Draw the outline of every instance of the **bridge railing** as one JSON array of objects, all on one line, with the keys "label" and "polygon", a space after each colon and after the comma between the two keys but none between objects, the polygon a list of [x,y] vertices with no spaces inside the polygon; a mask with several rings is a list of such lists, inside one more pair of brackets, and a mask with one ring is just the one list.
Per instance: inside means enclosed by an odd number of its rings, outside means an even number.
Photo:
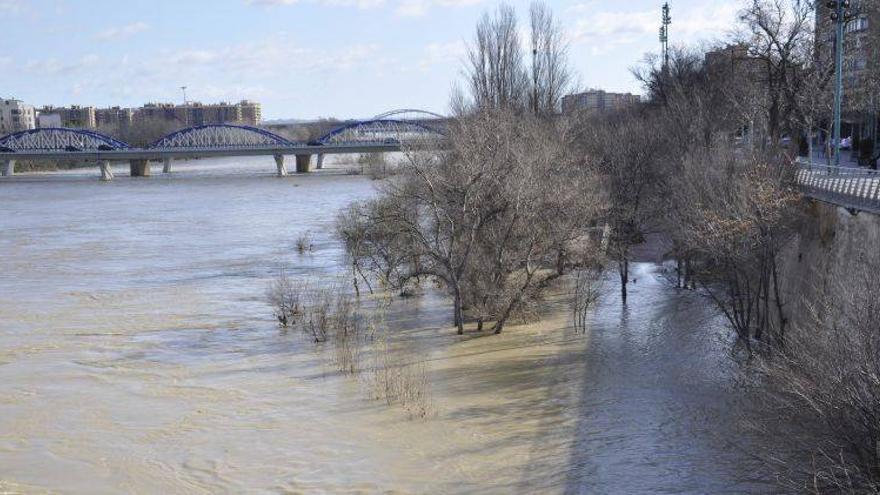
[{"label": "bridge railing", "polygon": [[805,162],[800,162],[797,174],[797,181],[804,194],[815,199],[847,208],[880,213],[880,173],[876,170],[852,167],[837,167]]}]

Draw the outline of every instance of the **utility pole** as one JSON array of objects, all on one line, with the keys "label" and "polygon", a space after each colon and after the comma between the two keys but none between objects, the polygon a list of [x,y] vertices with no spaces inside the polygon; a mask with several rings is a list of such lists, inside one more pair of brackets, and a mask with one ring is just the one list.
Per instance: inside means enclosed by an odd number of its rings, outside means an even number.
[{"label": "utility pole", "polygon": [[187,86],[184,85],[179,88],[182,90],[183,96],[183,108],[185,119],[185,127],[189,127],[188,118],[188,110],[186,92]]},{"label": "utility pole", "polygon": [[845,27],[850,19],[849,15],[850,1],[846,0],[839,1],[831,0],[825,4],[831,11],[830,18],[834,22],[835,32],[835,77],[834,100],[833,118],[832,141],[834,145],[834,166],[840,166],[841,134],[842,94],[843,90],[843,67]]},{"label": "utility pole", "polygon": [[667,2],[662,5],[662,12],[661,25],[659,35],[659,39],[661,43],[662,55],[664,60],[663,65],[664,72],[668,70],[669,58],[668,46],[669,36],[669,25],[671,24],[671,20],[669,3]]}]

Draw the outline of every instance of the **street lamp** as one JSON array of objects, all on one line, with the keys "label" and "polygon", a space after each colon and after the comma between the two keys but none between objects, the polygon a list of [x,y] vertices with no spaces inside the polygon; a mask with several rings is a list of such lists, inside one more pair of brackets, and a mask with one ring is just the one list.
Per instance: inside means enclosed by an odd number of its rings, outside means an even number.
[{"label": "street lamp", "polygon": [[181,86],[180,89],[182,90],[183,96],[183,107],[185,119],[185,126],[189,127],[188,126],[188,116],[187,101],[186,92],[187,86]]},{"label": "street lamp", "polygon": [[831,12],[830,17],[835,25],[835,78],[833,120],[833,131],[832,138],[834,145],[834,166],[840,166],[841,132],[841,122],[843,79],[842,76],[844,49],[844,44],[845,26],[851,18],[849,14],[850,4],[849,0],[838,1],[832,0],[825,4]]}]

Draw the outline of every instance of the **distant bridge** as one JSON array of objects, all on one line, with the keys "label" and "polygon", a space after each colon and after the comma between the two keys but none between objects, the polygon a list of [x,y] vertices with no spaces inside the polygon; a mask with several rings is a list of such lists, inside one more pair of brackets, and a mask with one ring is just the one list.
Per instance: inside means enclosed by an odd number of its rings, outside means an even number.
[{"label": "distant bridge", "polygon": [[22,131],[0,137],[0,168],[4,177],[14,175],[16,161],[34,160],[96,162],[100,167],[102,180],[110,180],[114,177],[109,163],[116,161],[129,161],[131,176],[150,176],[150,161],[160,161],[164,163],[163,172],[171,172],[171,160],[213,157],[270,155],[274,157],[279,177],[287,175],[285,156],[294,155],[296,159],[296,172],[303,173],[310,172],[312,155],[317,156],[317,168],[323,168],[323,155],[355,153],[396,152],[410,146],[425,147],[440,147],[445,137],[445,119],[440,115],[418,110],[395,110],[368,120],[345,123],[318,138],[307,142],[296,142],[264,129],[244,125],[218,124],[195,126],[172,132],[146,147],[135,147],[106,135],[91,130],[63,128],[43,128]]}]

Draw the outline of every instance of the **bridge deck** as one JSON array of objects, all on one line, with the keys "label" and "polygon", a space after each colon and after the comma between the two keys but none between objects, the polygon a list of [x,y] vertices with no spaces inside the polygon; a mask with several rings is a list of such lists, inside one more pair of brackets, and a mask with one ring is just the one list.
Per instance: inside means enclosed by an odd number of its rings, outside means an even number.
[{"label": "bridge deck", "polygon": [[797,173],[797,181],[802,191],[805,195],[814,199],[847,208],[880,214],[880,174],[877,170],[849,167],[833,167],[808,163],[802,163]]},{"label": "bridge deck", "polygon": [[39,160],[109,161],[142,160],[186,159],[196,158],[273,155],[300,155],[393,152],[401,151],[401,144],[380,144],[358,143],[353,144],[274,146],[256,146],[219,148],[215,147],[205,148],[175,148],[168,149],[136,148],[102,151],[30,151],[0,152],[0,161],[14,160],[18,161]]}]

